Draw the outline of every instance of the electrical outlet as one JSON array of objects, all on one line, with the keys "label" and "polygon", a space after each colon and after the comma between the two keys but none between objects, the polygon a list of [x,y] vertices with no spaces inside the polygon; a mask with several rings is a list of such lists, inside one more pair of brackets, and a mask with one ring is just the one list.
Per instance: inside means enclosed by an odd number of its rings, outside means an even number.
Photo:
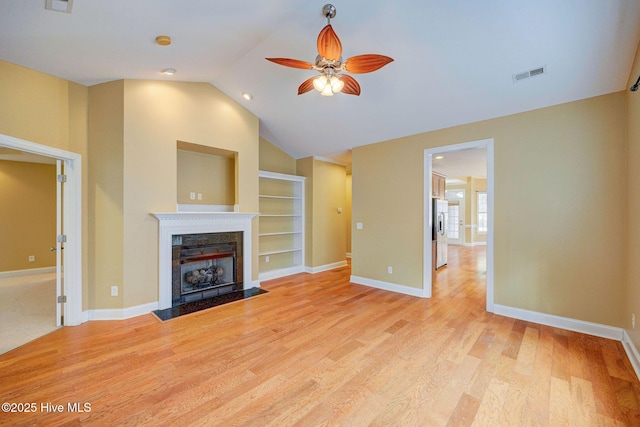
[{"label": "electrical outlet", "polygon": [[632,325],[632,329],[635,329],[635,314],[632,314],[632,319],[631,321]]},{"label": "electrical outlet", "polygon": [[28,257],[28,262],[35,262],[35,256],[32,255]]},{"label": "electrical outlet", "polygon": [[196,198],[196,193],[194,192],[190,192],[189,198],[191,199],[189,200],[195,200]]},{"label": "electrical outlet", "polygon": [[392,266],[388,266],[388,274],[393,274],[393,268]]},{"label": "electrical outlet", "polygon": [[270,262],[270,257],[268,256],[265,257],[265,262],[268,263]]},{"label": "electrical outlet", "polygon": [[111,289],[111,296],[118,296],[118,286],[112,286]]},{"label": "electrical outlet", "polygon": [[356,225],[356,229],[363,229],[363,223],[361,222],[357,222]]}]

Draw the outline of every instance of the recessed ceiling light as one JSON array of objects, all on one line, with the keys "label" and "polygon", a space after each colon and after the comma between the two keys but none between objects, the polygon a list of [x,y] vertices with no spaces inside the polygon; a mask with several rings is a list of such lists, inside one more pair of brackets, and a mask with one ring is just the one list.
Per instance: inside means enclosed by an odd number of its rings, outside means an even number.
[{"label": "recessed ceiling light", "polygon": [[72,6],[73,4],[73,0],[45,0],[45,9],[55,11],[63,12],[67,13],[71,13]]},{"label": "recessed ceiling light", "polygon": [[440,160],[444,158],[444,156],[440,155],[439,155],[435,157],[436,160]]},{"label": "recessed ceiling light", "polygon": [[171,76],[175,74],[176,73],[176,69],[171,68],[167,68],[163,70],[162,69],[162,73],[166,75]]},{"label": "recessed ceiling light", "polygon": [[244,98],[249,101],[253,99],[253,95],[247,92],[243,92],[242,94],[243,98]]}]

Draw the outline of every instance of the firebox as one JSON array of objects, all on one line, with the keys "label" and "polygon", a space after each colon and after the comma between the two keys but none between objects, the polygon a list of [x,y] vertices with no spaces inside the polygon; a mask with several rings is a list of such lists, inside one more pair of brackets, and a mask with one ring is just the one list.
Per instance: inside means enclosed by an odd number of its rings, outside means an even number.
[{"label": "firebox", "polygon": [[190,302],[225,294],[243,289],[242,274],[242,232],[225,232],[223,233],[204,233],[180,235],[174,235],[172,239],[172,305],[175,306],[186,302]]}]

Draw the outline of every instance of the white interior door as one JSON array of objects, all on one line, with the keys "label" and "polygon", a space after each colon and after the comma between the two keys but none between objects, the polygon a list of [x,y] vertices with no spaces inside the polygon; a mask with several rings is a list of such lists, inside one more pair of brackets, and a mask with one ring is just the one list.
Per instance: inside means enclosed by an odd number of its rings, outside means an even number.
[{"label": "white interior door", "polygon": [[63,168],[63,161],[57,159],[56,164],[56,240],[55,250],[56,256],[56,326],[63,326],[63,312],[64,296],[63,287],[63,273],[62,258],[63,242],[61,237],[63,234],[62,217],[63,219],[62,207],[63,177],[64,177]]}]

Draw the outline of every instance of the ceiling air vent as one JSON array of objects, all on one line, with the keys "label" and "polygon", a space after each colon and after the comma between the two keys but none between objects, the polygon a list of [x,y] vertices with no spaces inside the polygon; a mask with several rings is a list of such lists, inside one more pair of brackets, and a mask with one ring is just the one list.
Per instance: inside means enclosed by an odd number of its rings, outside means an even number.
[{"label": "ceiling air vent", "polygon": [[516,82],[532,77],[542,75],[546,73],[546,66],[542,66],[534,69],[515,74],[512,75],[513,81]]},{"label": "ceiling air vent", "polygon": [[45,0],[45,9],[55,11],[70,13],[72,8],[73,0]]}]

